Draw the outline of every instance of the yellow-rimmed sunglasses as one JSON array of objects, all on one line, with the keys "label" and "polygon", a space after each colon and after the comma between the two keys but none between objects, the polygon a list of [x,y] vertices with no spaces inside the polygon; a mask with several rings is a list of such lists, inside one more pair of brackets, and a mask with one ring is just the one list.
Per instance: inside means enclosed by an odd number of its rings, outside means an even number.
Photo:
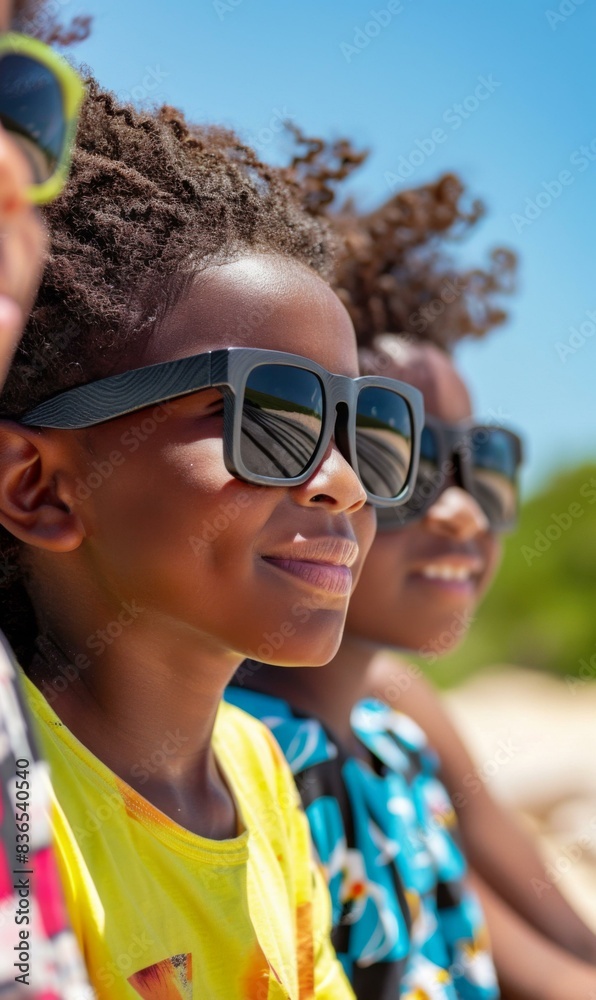
[{"label": "yellow-rimmed sunglasses", "polygon": [[36,204],[48,203],[59,194],[67,180],[71,149],[76,129],[78,112],[85,93],[85,88],[77,72],[59,55],[46,44],[28,36],[15,33],[8,33],[0,37],[0,123],[21,148],[32,170],[34,181],[28,192],[30,200]]}]

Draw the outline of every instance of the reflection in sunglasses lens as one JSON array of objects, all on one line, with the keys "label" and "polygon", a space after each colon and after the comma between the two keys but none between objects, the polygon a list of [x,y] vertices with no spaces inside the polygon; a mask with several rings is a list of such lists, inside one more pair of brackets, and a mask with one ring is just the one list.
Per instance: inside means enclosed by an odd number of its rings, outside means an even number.
[{"label": "reflection in sunglasses lens", "polygon": [[[472,430],[467,444],[457,448],[456,456],[449,456],[449,465],[452,471],[454,457],[464,476],[464,482],[488,518],[492,530],[497,531],[512,528],[517,515],[518,501],[518,485],[517,478],[519,459],[517,439],[501,428],[478,427]],[[441,466],[441,451],[434,428],[425,425],[422,435],[419,469],[412,497],[400,507],[377,510],[377,522],[381,529],[395,529],[417,519],[429,509],[438,497],[445,484],[445,468]]]},{"label": "reflection in sunglasses lens", "polygon": [[314,454],[321,435],[323,415],[323,392],[321,383],[315,374],[286,364],[264,364],[253,369],[248,376],[244,395],[241,434],[241,456],[246,469],[255,474],[277,478],[289,478],[297,476],[306,470]]},{"label": "reflection in sunglasses lens", "polygon": [[418,512],[426,507],[438,494],[443,484],[443,477],[440,472],[439,465],[439,453],[435,434],[433,430],[425,425],[421,438],[421,450],[419,466],[415,489],[412,497],[409,502],[405,505],[409,510]]},{"label": "reflection in sunglasses lens", "polygon": [[28,56],[9,52],[0,58],[0,122],[18,144],[28,161],[32,170],[34,183],[41,183],[47,180],[54,172],[61,156],[65,141],[66,125],[62,92],[56,76],[47,68]]},{"label": "reflection in sunglasses lens", "polygon": [[517,483],[516,479],[517,463],[515,450],[512,438],[499,428],[476,430],[472,437],[473,466],[471,471],[474,494],[494,529],[509,525],[515,519],[517,508]]},{"label": "reflection in sunglasses lens", "polygon": [[361,389],[358,396],[356,420],[356,450],[360,476],[366,489],[373,495],[388,499],[399,496],[406,482],[412,455],[412,419],[407,402],[396,393],[388,389],[373,386]]}]

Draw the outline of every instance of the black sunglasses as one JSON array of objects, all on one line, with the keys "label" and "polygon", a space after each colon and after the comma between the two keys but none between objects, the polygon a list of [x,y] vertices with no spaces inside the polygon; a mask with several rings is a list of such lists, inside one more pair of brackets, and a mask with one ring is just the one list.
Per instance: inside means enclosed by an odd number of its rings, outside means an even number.
[{"label": "black sunglasses", "polygon": [[408,500],[400,508],[378,512],[378,530],[383,531],[395,530],[422,518],[449,484],[454,482],[473,496],[487,517],[491,530],[498,532],[513,530],[517,521],[519,494],[518,474],[523,455],[521,438],[511,430],[498,426],[478,425],[468,422],[452,425],[427,415],[421,439],[420,461],[414,490]]},{"label": "black sunglasses", "polygon": [[136,369],[70,389],[44,402],[17,420],[26,425],[67,429],[83,428],[210,387],[220,388],[223,398],[223,437],[225,465],[233,476],[257,485],[299,485],[307,480],[323,457],[332,438],[363,484],[369,502],[380,507],[403,503],[411,493],[416,476],[420,438],[423,421],[423,399],[419,390],[396,380],[373,376],[354,378],[332,374],[314,362],[293,354],[252,348],[228,348]]}]

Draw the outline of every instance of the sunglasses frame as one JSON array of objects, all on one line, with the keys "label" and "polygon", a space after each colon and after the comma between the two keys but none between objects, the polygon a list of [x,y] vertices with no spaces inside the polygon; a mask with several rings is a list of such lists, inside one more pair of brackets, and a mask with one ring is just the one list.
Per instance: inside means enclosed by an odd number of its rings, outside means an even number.
[{"label": "sunglasses frame", "polygon": [[27,192],[30,202],[39,205],[49,202],[61,192],[67,180],[71,159],[71,151],[75,136],[78,119],[78,114],[86,92],[84,84],[76,70],[61,56],[45,43],[26,35],[14,32],[10,32],[0,36],[0,61],[4,56],[15,54],[27,56],[51,72],[58,83],[62,95],[65,124],[65,136],[63,146],[55,168],[51,176],[41,183],[30,185]]},{"label": "sunglasses frame", "polygon": [[[389,507],[405,502],[413,491],[417,473],[420,441],[424,419],[422,394],[411,385],[380,376],[366,376],[355,378],[333,374],[313,361],[293,354],[256,348],[226,348],[128,371],[73,388],[43,402],[16,420],[28,426],[62,429],[82,429],[207,388],[221,388],[224,402],[224,424],[223,437],[225,466],[232,475],[255,485],[287,486],[305,483],[320,463],[332,438],[363,484],[359,470],[356,445],[356,412],[358,395],[361,389],[373,387],[391,390],[405,401],[411,418],[412,444],[410,462],[403,489],[397,497],[381,497],[366,491],[368,502],[378,507]],[[271,477],[252,472],[243,463],[241,449],[242,406],[236,406],[236,399],[243,399],[248,377],[255,368],[268,364],[281,364],[305,370],[317,376],[322,387],[323,411],[319,441],[305,470],[296,477]]]},{"label": "sunglasses frame", "polygon": [[[386,533],[403,528],[422,519],[446,488],[453,483],[461,487],[474,498],[482,510],[486,513],[482,504],[473,487],[473,479],[471,471],[472,434],[483,431],[491,433],[497,431],[506,435],[512,443],[515,466],[515,483],[518,488],[517,476],[524,459],[523,439],[516,432],[499,424],[480,424],[471,419],[463,421],[458,424],[450,424],[430,415],[425,416],[425,427],[434,432],[437,446],[437,469],[440,473],[449,462],[450,472],[444,474],[444,479],[441,485],[436,486],[435,492],[425,498],[419,509],[412,511],[399,510],[395,512],[395,521],[377,521],[377,532]],[[490,530],[496,533],[505,533],[513,530],[517,524],[519,509],[519,490],[517,487],[515,515],[507,521],[499,522],[498,527],[490,523]],[[416,492],[415,484],[410,497]]]}]

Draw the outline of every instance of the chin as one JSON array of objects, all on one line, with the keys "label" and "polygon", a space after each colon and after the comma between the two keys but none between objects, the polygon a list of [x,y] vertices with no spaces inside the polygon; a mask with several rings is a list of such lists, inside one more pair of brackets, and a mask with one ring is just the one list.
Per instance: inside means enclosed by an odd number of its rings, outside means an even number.
[{"label": "chin", "polygon": [[338,651],[343,632],[343,614],[340,625],[334,622],[332,627],[328,622],[327,627],[313,627],[309,622],[285,623],[278,628],[266,631],[261,634],[259,643],[246,654],[248,658],[283,667],[322,666],[328,663]]},{"label": "chin", "polygon": [[472,619],[465,610],[458,614],[451,616],[442,623],[438,623],[436,628],[431,630],[425,629],[424,633],[418,633],[407,636],[401,635],[400,640],[391,644],[396,648],[423,658],[430,664],[435,663],[438,659],[455,651],[464,639]]}]

